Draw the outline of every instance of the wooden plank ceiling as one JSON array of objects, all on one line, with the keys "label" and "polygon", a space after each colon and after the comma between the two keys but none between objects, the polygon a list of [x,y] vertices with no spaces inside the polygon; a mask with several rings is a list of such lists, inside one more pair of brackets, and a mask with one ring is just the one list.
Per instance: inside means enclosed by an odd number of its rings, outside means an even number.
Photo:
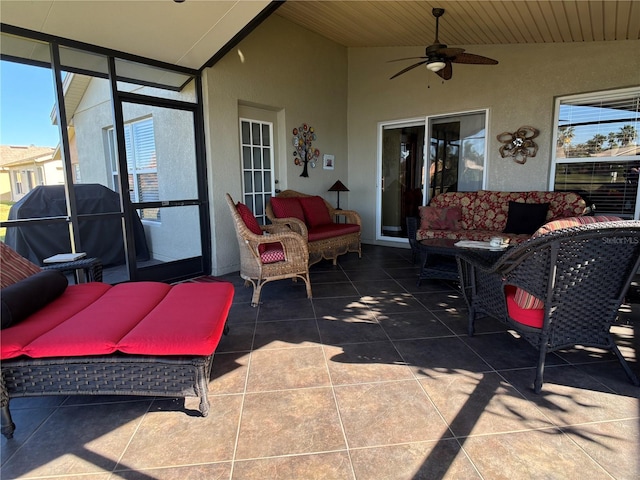
[{"label": "wooden plank ceiling", "polygon": [[516,0],[436,1],[319,1],[289,0],[274,13],[346,47],[381,47],[429,45],[435,39],[435,19],[432,15],[432,7],[445,8],[445,14],[440,20],[439,33],[440,41],[450,46],[457,45],[580,42],[631,40],[640,40],[640,1],[591,0],[549,1]]}]

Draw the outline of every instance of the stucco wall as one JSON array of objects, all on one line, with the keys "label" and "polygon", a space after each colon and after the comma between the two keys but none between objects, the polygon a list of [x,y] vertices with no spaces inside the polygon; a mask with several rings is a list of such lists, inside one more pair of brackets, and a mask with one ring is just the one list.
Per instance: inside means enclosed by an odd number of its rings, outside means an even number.
[{"label": "stucco wall", "polygon": [[[278,188],[288,188],[321,195],[335,203],[335,194],[325,192],[336,179],[342,180],[351,191],[341,195],[341,207],[358,210],[363,218],[363,242],[375,244],[377,167],[377,124],[381,122],[488,109],[488,127],[487,188],[499,190],[548,189],[549,178],[554,100],[556,96],[640,85],[640,41],[569,44],[461,46],[471,52],[500,60],[497,66],[454,65],[453,78],[445,83],[436,75],[419,68],[391,81],[389,77],[405,66],[402,62],[386,63],[391,59],[422,55],[425,47],[379,48],[344,48],[274,15],[269,18],[214,67],[204,72],[205,122],[210,190],[214,275],[238,270],[239,260],[232,222],[224,198],[227,191],[238,201],[241,191],[238,127],[238,105],[249,105],[276,112],[278,121],[276,134],[282,147],[276,154]],[[292,128],[304,122],[314,125],[318,135],[316,145],[322,152],[336,155],[336,170],[310,169],[310,178],[299,178],[301,168],[294,165],[290,146]],[[524,165],[499,157],[497,135],[506,131],[511,132],[525,124],[540,129],[538,154]]]},{"label": "stucco wall", "polygon": [[[640,41],[571,44],[464,46],[467,51],[499,60],[498,66],[453,65],[453,79],[445,82],[425,68],[417,68],[393,80],[388,78],[405,66],[403,62],[385,63],[391,59],[423,55],[423,47],[399,48],[349,48],[348,132],[349,186],[351,190],[349,207],[358,210],[363,218],[363,242],[373,243],[375,238],[377,137],[377,122],[489,108],[488,128],[487,189],[518,191],[519,190],[548,189],[551,150],[554,97],[563,95],[631,86],[640,84]],[[522,165],[500,157],[496,136],[504,131],[512,132],[522,125],[530,125],[540,130],[538,155]]]},{"label": "stucco wall", "polygon": [[[225,199],[227,191],[237,202],[241,195],[241,171],[238,116],[239,105],[247,105],[277,112],[278,125],[275,134],[281,147],[276,153],[276,177],[279,181],[278,188],[296,190],[312,194],[318,194],[335,204],[335,193],[326,191],[338,178],[350,188],[347,165],[347,49],[288,22],[276,16],[272,16],[213,67],[205,71],[203,76],[205,96],[205,126],[210,190],[213,258],[213,273],[217,275],[239,270],[239,254],[232,221]],[[321,161],[315,169],[309,168],[309,178],[299,177],[302,169],[293,163],[292,130],[303,122],[315,127],[317,138],[313,145],[322,153],[335,154],[335,170],[323,170]],[[350,194],[341,194],[341,207],[347,208]]]}]

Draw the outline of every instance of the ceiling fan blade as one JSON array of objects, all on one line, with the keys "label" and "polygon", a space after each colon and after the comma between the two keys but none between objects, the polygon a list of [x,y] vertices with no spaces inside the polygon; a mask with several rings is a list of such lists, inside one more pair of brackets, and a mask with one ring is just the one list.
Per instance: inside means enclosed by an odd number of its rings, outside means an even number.
[{"label": "ceiling fan blade", "polygon": [[433,52],[433,55],[444,57],[455,57],[459,55],[462,55],[465,50],[460,48],[452,48],[444,47],[446,48],[441,48]]},{"label": "ceiling fan blade", "polygon": [[435,73],[445,80],[448,80],[452,78],[452,65],[450,61],[446,61],[446,66],[441,70]]},{"label": "ceiling fan blade", "polygon": [[413,60],[422,59],[426,59],[429,57],[422,56],[420,57],[412,57],[400,58],[387,61],[387,63],[395,62],[400,61]]},{"label": "ceiling fan blade", "polygon": [[417,67],[426,63],[427,63],[427,59],[409,66],[395,74],[389,79],[393,79]]},{"label": "ceiling fan blade", "polygon": [[498,64],[498,61],[490,58],[478,55],[466,53],[463,53],[456,55],[452,58],[450,58],[451,62],[457,63],[470,64],[479,64],[494,65]]}]

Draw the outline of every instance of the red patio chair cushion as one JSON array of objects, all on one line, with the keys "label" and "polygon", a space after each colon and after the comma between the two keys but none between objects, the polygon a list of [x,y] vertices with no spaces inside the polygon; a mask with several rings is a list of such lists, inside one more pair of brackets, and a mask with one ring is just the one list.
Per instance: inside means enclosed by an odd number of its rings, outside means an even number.
[{"label": "red patio chair cushion", "polygon": [[243,221],[249,230],[253,233],[257,235],[262,235],[263,232],[254,214],[244,203],[238,202],[236,207]]},{"label": "red patio chair cushion", "polygon": [[273,243],[265,244],[260,245],[261,249],[260,250],[260,258],[263,264],[275,263],[281,261],[285,261],[285,256],[284,251],[282,245],[278,242]]},{"label": "red patio chair cushion", "polygon": [[542,328],[544,319],[544,308],[523,308],[518,305],[515,299],[516,287],[510,286],[506,286],[505,291],[507,302],[508,313],[510,318],[524,325],[536,328]]}]

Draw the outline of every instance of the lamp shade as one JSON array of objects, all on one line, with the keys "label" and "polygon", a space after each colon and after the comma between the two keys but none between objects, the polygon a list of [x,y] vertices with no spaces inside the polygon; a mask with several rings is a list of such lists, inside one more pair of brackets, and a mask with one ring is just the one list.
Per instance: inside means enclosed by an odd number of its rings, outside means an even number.
[{"label": "lamp shade", "polygon": [[327,190],[329,191],[342,192],[347,192],[350,190],[339,180],[338,180]]}]

